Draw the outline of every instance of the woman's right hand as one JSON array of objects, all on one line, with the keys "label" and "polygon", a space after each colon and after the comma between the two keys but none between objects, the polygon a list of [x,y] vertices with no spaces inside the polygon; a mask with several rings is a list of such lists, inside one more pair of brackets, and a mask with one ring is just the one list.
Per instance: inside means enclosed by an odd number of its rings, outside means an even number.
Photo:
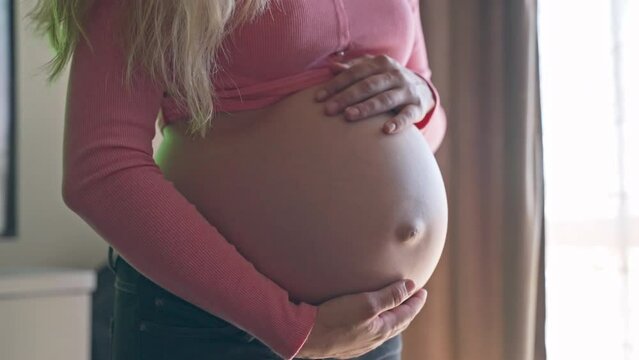
[{"label": "woman's right hand", "polygon": [[427,292],[421,288],[415,291],[413,280],[406,281],[407,288],[403,279],[376,291],[365,292],[340,296],[324,302],[319,305],[316,321],[307,340],[295,358],[316,359],[332,358],[347,359],[360,356],[374,349],[387,340],[405,330],[425,304]]}]

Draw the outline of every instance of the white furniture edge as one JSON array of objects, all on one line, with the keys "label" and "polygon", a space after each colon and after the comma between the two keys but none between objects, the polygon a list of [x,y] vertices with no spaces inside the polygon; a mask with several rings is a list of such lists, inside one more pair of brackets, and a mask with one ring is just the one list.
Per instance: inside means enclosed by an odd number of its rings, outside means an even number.
[{"label": "white furniture edge", "polygon": [[87,269],[56,267],[0,267],[0,300],[19,297],[60,294],[65,295],[72,293],[82,293],[93,292],[96,286],[96,276],[95,271]]}]

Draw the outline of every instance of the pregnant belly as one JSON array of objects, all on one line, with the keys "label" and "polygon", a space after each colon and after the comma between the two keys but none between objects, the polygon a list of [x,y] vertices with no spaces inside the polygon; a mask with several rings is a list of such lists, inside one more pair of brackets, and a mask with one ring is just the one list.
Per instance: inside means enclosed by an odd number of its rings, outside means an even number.
[{"label": "pregnant belly", "polygon": [[164,138],[156,154],[156,161],[166,177],[241,254],[254,264],[255,268],[287,290],[292,300],[316,304],[338,295],[378,289],[398,279],[411,278],[421,288],[429,279],[441,255],[447,228],[447,201],[441,175],[435,159],[422,134],[413,126],[397,134],[387,135],[381,132],[382,124],[392,116],[388,113],[351,123],[338,116],[323,115],[324,103],[315,103],[313,96],[318,85],[298,92],[265,109],[217,115],[206,138],[185,136],[185,123],[168,124],[164,129]]}]

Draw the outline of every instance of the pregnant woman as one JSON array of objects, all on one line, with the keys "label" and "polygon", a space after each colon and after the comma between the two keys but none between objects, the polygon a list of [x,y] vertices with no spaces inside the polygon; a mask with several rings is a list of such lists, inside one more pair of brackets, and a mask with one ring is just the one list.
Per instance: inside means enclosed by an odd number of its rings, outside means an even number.
[{"label": "pregnant woman", "polygon": [[[430,76],[417,0],[201,0],[179,1],[143,0],[41,0],[30,15],[41,31],[49,36],[57,53],[51,65],[51,80],[70,61],[64,140],[64,173],[62,193],[65,203],[109,243],[109,262],[116,273],[114,314],[112,323],[113,359],[270,359],[317,358],[400,360],[401,334],[425,303],[424,287],[439,260],[447,228],[447,204],[442,178],[433,155],[444,135],[445,117]],[[158,123],[164,139],[155,153],[152,145]],[[118,256],[113,264],[112,249]]]}]

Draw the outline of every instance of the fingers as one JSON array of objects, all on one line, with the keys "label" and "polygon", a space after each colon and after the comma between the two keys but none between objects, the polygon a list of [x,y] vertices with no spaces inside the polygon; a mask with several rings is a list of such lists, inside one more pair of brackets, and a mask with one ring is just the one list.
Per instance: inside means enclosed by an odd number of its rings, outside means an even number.
[{"label": "fingers", "polygon": [[424,305],[427,297],[427,293],[425,289],[421,288],[405,302],[394,308],[381,313],[377,318],[379,323],[377,326],[380,330],[381,333],[386,335],[387,339],[403,331],[412,321],[416,315],[420,312]]},{"label": "fingers", "polygon": [[409,104],[404,107],[398,114],[384,124],[382,130],[387,134],[395,133],[400,131],[407,127],[412,125],[415,121],[421,118],[419,113],[420,109],[417,105]]},{"label": "fingers", "polygon": [[334,75],[336,75],[345,70],[349,68],[349,65],[344,63],[338,62],[333,62],[329,64],[330,71],[331,70],[332,71]]},{"label": "fingers", "polygon": [[[329,317],[327,329],[341,329],[344,335],[340,339],[343,343],[335,346],[331,354],[331,358],[346,359],[359,356],[377,347],[390,338],[404,330],[425,304],[426,292],[422,289],[416,290],[414,282],[410,279],[397,281],[378,290],[346,295],[328,301],[321,305],[318,316]],[[316,332],[310,335],[317,337]],[[333,335],[332,342],[336,339]]]},{"label": "fingers", "polygon": [[363,293],[368,317],[373,317],[387,310],[395,308],[409,298],[415,285],[412,280],[408,279],[409,280],[401,280],[393,283],[377,291],[367,292]]},{"label": "fingers", "polygon": [[323,88],[325,91],[324,95],[316,98],[316,99],[321,101],[338,92],[350,85],[369,76],[389,70],[395,64],[395,60],[385,55],[376,56],[368,55],[364,55],[362,60],[354,61],[352,60],[346,63],[349,71],[345,71],[341,72],[328,82]]},{"label": "fingers", "polygon": [[[409,104],[411,100],[406,93],[405,88],[395,88],[387,91],[381,92],[361,103],[346,108],[346,112],[347,120],[351,121],[361,119],[393,110],[400,105]],[[350,109],[357,109],[357,113],[353,114]]]},{"label": "fingers", "polygon": [[333,115],[342,112],[345,107],[352,104],[356,104],[364,100],[371,98],[368,103],[365,102],[351,108],[359,108],[363,115],[372,114],[370,110],[387,110],[397,106],[406,100],[407,97],[401,87],[394,91],[392,89],[401,85],[400,77],[391,72],[383,72],[385,73],[374,74],[347,87],[339,94],[330,99],[327,103],[327,115]]},{"label": "fingers", "polygon": [[[340,353],[334,358],[341,359],[347,359],[360,356],[376,348],[381,345],[386,341],[404,331],[411,323],[424,306],[427,296],[427,291],[421,287],[411,295],[407,300],[402,302],[397,306],[382,312],[368,323],[366,327],[366,332],[374,337],[375,341],[365,348],[356,350],[351,350],[346,353]],[[377,294],[388,290],[388,287],[373,293]],[[395,283],[391,287],[400,288]]]}]

